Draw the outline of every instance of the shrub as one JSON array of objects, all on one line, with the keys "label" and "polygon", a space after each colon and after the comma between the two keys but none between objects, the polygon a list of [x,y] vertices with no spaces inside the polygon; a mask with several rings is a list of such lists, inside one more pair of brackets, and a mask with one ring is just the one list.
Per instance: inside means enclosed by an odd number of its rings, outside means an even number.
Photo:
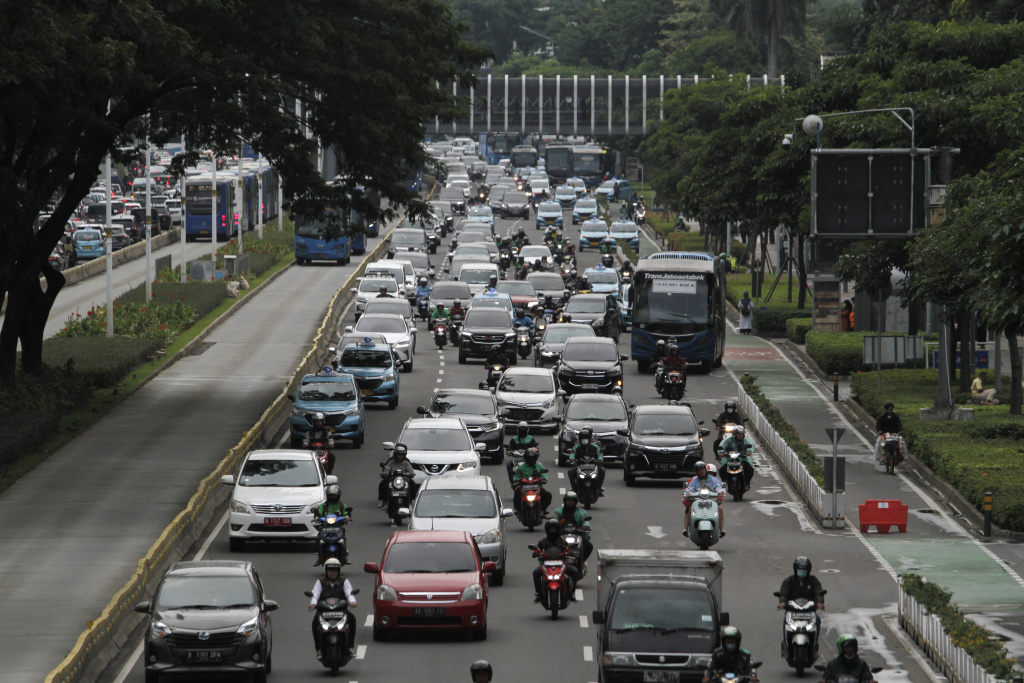
[{"label": "shrub", "polygon": [[249,269],[251,276],[256,277],[267,271],[276,264],[280,257],[272,253],[266,252],[261,253],[249,253]]},{"label": "shrub", "polygon": [[[190,281],[183,284],[179,282],[155,282],[152,287],[153,295],[152,305],[158,305],[164,302],[179,300],[195,310],[197,318],[201,318],[217,307],[227,297],[227,286],[225,282],[221,281],[202,282],[198,281]],[[116,299],[114,303],[123,304],[131,302],[145,304],[145,286],[138,286],[126,292]]]},{"label": "shrub", "polygon": [[784,418],[780,412],[763,393],[756,384],[757,377],[752,375],[745,375],[741,378],[741,384],[746,392],[758,407],[769,423],[795,453],[807,469],[809,474],[817,481],[819,485],[824,485],[824,470],[819,458],[800,436],[796,429]]},{"label": "shrub", "polygon": [[786,335],[789,339],[798,344],[804,344],[806,335],[812,328],[813,318],[789,318],[786,322]]},{"label": "shrub", "polygon": [[766,306],[755,306],[753,317],[753,328],[758,331],[772,333],[785,333],[787,329],[787,321],[795,318],[799,319],[806,318],[807,309],[799,309],[794,305],[783,304],[778,306],[772,305]]},{"label": "shrub", "polygon": [[[836,372],[843,375],[865,370],[869,370],[874,366],[864,365],[864,338],[876,334],[872,332],[817,332],[813,331],[807,333],[805,341],[807,353],[814,359],[823,372],[830,374]],[[884,333],[883,336],[902,336],[896,333]]]},{"label": "shrub", "polygon": [[44,363],[52,367],[66,367],[67,361],[72,360],[74,373],[81,375],[94,388],[103,388],[113,386],[138,366],[147,361],[165,342],[159,338],[135,338],[95,336],[54,337],[43,342],[42,354]]}]

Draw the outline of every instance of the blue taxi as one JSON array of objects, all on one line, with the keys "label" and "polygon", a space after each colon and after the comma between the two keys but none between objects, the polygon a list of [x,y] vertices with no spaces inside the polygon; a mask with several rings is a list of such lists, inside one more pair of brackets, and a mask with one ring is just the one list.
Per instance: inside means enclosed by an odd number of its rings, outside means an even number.
[{"label": "blue taxi", "polygon": [[390,345],[367,337],[359,342],[349,344],[340,350],[338,372],[351,374],[355,379],[361,400],[365,402],[384,402],[392,410],[397,407],[399,399],[399,370],[400,362]]},{"label": "blue taxi", "polygon": [[605,240],[609,237],[609,231],[607,223],[603,220],[595,217],[582,223],[579,245],[579,249],[581,252],[588,248],[595,248],[600,249]]},{"label": "blue taxi", "polygon": [[288,396],[293,402],[290,429],[291,448],[300,448],[304,437],[312,427],[311,414],[319,412],[325,416],[325,425],[333,429],[335,439],[350,439],[354,447],[359,448],[364,442],[364,409],[355,378],[352,374],[335,372],[328,367],[322,373],[304,375],[296,393]]},{"label": "blue taxi", "polygon": [[554,226],[561,227],[564,221],[563,208],[557,201],[545,201],[538,204],[536,211],[536,228],[539,229],[549,226]]},{"label": "blue taxi", "polygon": [[625,219],[621,219],[612,223],[610,227],[610,231],[611,237],[618,241],[625,241],[634,252],[639,252],[640,242],[639,228],[635,222]]},{"label": "blue taxi", "polygon": [[615,269],[606,267],[602,264],[597,265],[599,266],[588,268],[584,271],[584,275],[588,280],[592,292],[619,295],[620,281],[618,273]]}]

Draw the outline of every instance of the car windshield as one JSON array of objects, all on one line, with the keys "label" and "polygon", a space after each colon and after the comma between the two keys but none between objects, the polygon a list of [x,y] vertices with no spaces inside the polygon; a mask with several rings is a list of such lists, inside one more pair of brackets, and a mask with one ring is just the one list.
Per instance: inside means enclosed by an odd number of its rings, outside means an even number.
[{"label": "car windshield", "polygon": [[593,210],[597,210],[597,204],[596,200],[586,199],[579,199],[576,204],[576,209],[578,210],[582,209]]},{"label": "car windshield", "polygon": [[392,364],[392,359],[390,351],[378,350],[347,349],[342,353],[341,365],[346,367],[367,368],[389,368]]},{"label": "car windshield", "polygon": [[612,180],[608,181],[601,182],[600,188],[609,189],[614,189],[616,185],[616,181]]},{"label": "car windshield", "polygon": [[493,218],[493,213],[489,207],[472,207],[468,213],[469,217],[474,217]]},{"label": "car windshield", "polygon": [[545,257],[551,258],[550,250],[547,247],[539,245],[535,245],[531,246],[527,246],[522,248],[519,255],[524,258]]},{"label": "car windshield", "polygon": [[550,202],[546,202],[539,205],[537,211],[539,213],[562,213],[562,208],[558,203]]},{"label": "car windshield", "polygon": [[605,308],[605,301],[598,299],[572,299],[566,305],[565,312],[570,314],[575,313],[600,314],[604,312]]},{"label": "car windshield", "polygon": [[467,314],[466,327],[478,327],[511,328],[511,320],[508,314],[502,310],[490,309],[474,309]]},{"label": "car windshield", "polygon": [[477,572],[477,567],[474,550],[469,544],[460,542],[412,542],[393,544],[388,552],[382,571],[388,573],[452,573]]},{"label": "car windshield", "polygon": [[528,276],[527,281],[533,284],[536,290],[557,290],[561,291],[565,288],[565,284],[560,275],[543,273],[541,274],[532,274]]},{"label": "car windshield", "polygon": [[251,582],[245,576],[218,576],[170,575],[163,580],[155,597],[155,606],[157,610],[205,609],[215,609],[247,607],[254,605],[255,597]]},{"label": "car windshield", "polygon": [[453,393],[439,393],[434,399],[431,407],[436,412],[442,414],[493,415],[495,411],[495,404],[492,396],[472,395]]},{"label": "car windshield", "polygon": [[547,329],[543,337],[543,341],[547,343],[561,343],[573,337],[595,337],[596,335],[592,327],[586,326],[573,326],[569,327],[563,326],[552,326]]},{"label": "car windshield", "polygon": [[403,259],[409,261],[416,270],[423,270],[429,268],[431,265],[428,254],[416,252],[410,252],[402,255]]},{"label": "car windshield", "polygon": [[632,433],[637,435],[694,436],[697,432],[697,425],[692,415],[678,412],[671,413],[647,413],[637,415],[632,426]]},{"label": "car windshield", "polygon": [[553,393],[555,389],[552,377],[548,374],[525,374],[506,372],[502,377],[498,390],[502,392],[515,393]]},{"label": "car windshield", "polygon": [[434,284],[431,293],[432,297],[444,299],[453,298],[464,298],[468,300],[471,296],[471,292],[465,283],[448,282],[439,282]]},{"label": "car windshield", "polygon": [[507,280],[498,282],[496,289],[499,293],[505,293],[511,296],[525,296],[536,297],[536,292],[534,286],[528,282]]},{"label": "car windshield", "polygon": [[461,244],[454,253],[454,256],[474,255],[483,256],[489,256],[489,250],[486,245],[477,243],[479,244]]},{"label": "car windshield", "polygon": [[306,459],[288,459],[250,458],[245,463],[239,478],[239,485],[245,487],[314,487],[321,484],[313,461]]},{"label": "car windshield", "polygon": [[626,421],[626,410],[621,401],[607,401],[573,400],[566,409],[565,416],[567,420],[612,421]]},{"label": "car windshield", "polygon": [[392,279],[365,279],[360,282],[359,292],[378,292],[381,287],[385,287],[389,293],[396,293],[398,289],[397,283]]},{"label": "car windshield", "polygon": [[423,245],[425,241],[424,233],[420,230],[400,231],[393,231],[392,239],[392,243],[398,245]]},{"label": "car windshield", "polygon": [[585,277],[587,277],[590,283],[613,284],[618,284],[618,278],[615,271],[607,270],[609,271],[591,271],[585,272]]},{"label": "car windshield", "polygon": [[391,299],[381,298],[379,299],[370,299],[367,304],[363,314],[382,314],[399,315],[405,317],[411,316],[411,309],[407,301],[403,299]]},{"label": "car windshield", "polygon": [[485,234],[471,230],[465,230],[460,232],[457,238],[460,243],[480,243],[489,241],[488,238]]},{"label": "car windshield", "polygon": [[613,223],[611,226],[611,232],[616,233],[621,233],[632,234],[637,232],[637,227],[633,223],[619,224]]},{"label": "car windshield", "polygon": [[408,428],[404,430],[399,441],[405,444],[410,451],[473,451],[473,444],[467,432],[461,428],[448,428],[426,427],[424,428]]},{"label": "car windshield", "polygon": [[583,223],[581,229],[582,232],[591,233],[595,232],[606,233],[608,232],[608,225],[602,221],[596,221],[592,222],[588,221]]},{"label": "car windshield", "polygon": [[431,490],[423,492],[417,497],[414,514],[417,517],[478,518],[492,518],[498,516],[493,494],[484,490]]},{"label": "car windshield", "polygon": [[615,631],[644,630],[681,630],[705,632],[714,632],[715,626],[712,609],[705,592],[694,590],[683,590],[667,588],[629,588],[618,590],[615,596],[611,620],[607,627]]},{"label": "car windshield", "polygon": [[310,402],[327,401],[331,402],[350,401],[355,400],[356,395],[355,388],[351,382],[345,381],[333,381],[331,382],[314,382],[302,385],[299,390],[297,397],[298,401]]},{"label": "car windshield", "polygon": [[408,328],[404,320],[400,318],[384,317],[371,317],[364,315],[356,324],[354,330],[360,332],[399,333],[408,333]]},{"label": "car windshield", "polygon": [[463,268],[459,276],[461,281],[471,284],[483,284],[488,282],[491,276],[496,274],[494,270],[490,269],[479,269]]},{"label": "car windshield", "polygon": [[618,357],[617,350],[614,344],[607,344],[587,342],[575,342],[572,344],[567,344],[563,352],[563,359],[569,361],[617,361]]},{"label": "car windshield", "polygon": [[80,230],[74,234],[74,239],[76,242],[87,241],[97,241],[101,239],[101,233],[94,231],[82,231]]}]

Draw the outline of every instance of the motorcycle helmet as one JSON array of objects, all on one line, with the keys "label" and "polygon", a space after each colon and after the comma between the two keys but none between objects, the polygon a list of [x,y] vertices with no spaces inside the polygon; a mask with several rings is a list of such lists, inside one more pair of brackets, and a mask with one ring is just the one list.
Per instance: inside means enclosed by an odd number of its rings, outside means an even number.
[{"label": "motorcycle helmet", "polygon": [[[856,657],[859,649],[858,639],[854,635],[847,633],[843,633],[837,639],[837,648],[840,654],[849,659]],[[852,653],[849,653],[844,649],[852,644],[853,649]]]},{"label": "motorcycle helmet", "polygon": [[342,564],[339,559],[331,557],[327,559],[324,563],[325,576],[329,579],[333,577],[328,576],[329,572],[334,571],[338,573],[332,580],[337,580],[340,576]]},{"label": "motorcycle helmet", "polygon": [[559,520],[551,518],[545,521],[544,524],[544,531],[546,536],[550,539],[554,539],[560,537],[561,528],[561,524]]},{"label": "motorcycle helmet", "polygon": [[592,428],[588,426],[584,426],[579,433],[579,440],[581,444],[585,445],[589,444],[593,436],[593,432]]},{"label": "motorcycle helmet", "polygon": [[656,344],[656,348],[660,351],[664,351],[664,350],[666,346],[666,341],[663,339],[659,340],[658,340]]},{"label": "motorcycle helmet", "polygon": [[579,289],[589,289],[589,281],[587,277],[583,276],[580,281],[580,284]]},{"label": "motorcycle helmet", "polygon": [[569,490],[563,495],[563,505],[567,505],[571,502],[574,506],[578,504],[578,496],[575,491]]},{"label": "motorcycle helmet", "polygon": [[436,310],[439,311],[443,311],[444,309],[444,304],[439,302],[439,303],[436,304]]},{"label": "motorcycle helmet", "polygon": [[426,286],[427,284],[427,279],[424,277],[420,277],[419,280],[419,285],[422,286]]},{"label": "motorcycle helmet", "polygon": [[492,274],[489,278],[489,284],[492,288],[496,286],[497,282],[497,276]]},{"label": "motorcycle helmet", "polygon": [[328,504],[329,503],[336,503],[340,502],[340,486],[334,484],[327,487],[326,494]]},{"label": "motorcycle helmet", "polygon": [[387,295],[387,288],[386,286],[382,286],[381,288],[380,286],[380,294],[385,295]]},{"label": "motorcycle helmet", "polygon": [[713,463],[706,463],[706,469],[708,476],[717,476],[718,470],[717,466]]},{"label": "motorcycle helmet", "polygon": [[325,420],[325,415],[321,412],[316,412],[311,416],[311,420],[314,426],[322,427]]},{"label": "motorcycle helmet", "polygon": [[491,346],[490,351],[491,354],[499,354],[501,351],[501,346],[496,344]]},{"label": "motorcycle helmet", "polygon": [[453,307],[461,307],[461,300],[459,299],[455,299],[453,303]]},{"label": "motorcycle helmet", "polygon": [[525,462],[531,466],[536,465],[539,459],[540,453],[539,449],[534,447],[526,449],[524,456]]},{"label": "motorcycle helmet", "polygon": [[[708,468],[707,464],[703,461],[698,461],[694,466],[694,470],[696,475],[701,478],[706,478],[708,474]],[[701,470],[703,470],[704,474],[701,474]]]},{"label": "motorcycle helmet", "polygon": [[407,457],[408,450],[406,445],[402,443],[398,443],[395,447],[392,454],[394,458],[398,459],[399,457],[403,458]]},{"label": "motorcycle helmet", "polygon": [[524,309],[520,308],[516,308],[514,318],[518,319],[524,317],[525,313]]},{"label": "motorcycle helmet", "polygon": [[672,344],[668,346],[668,353],[671,355],[678,355],[678,347],[676,344]]},{"label": "motorcycle helmet", "polygon": [[745,429],[742,425],[738,425],[734,428],[732,433],[733,437],[741,441],[745,438]]},{"label": "motorcycle helmet", "polygon": [[[721,631],[721,642],[728,652],[736,652],[740,647],[742,639],[740,630],[734,626],[724,626]],[[728,643],[724,642],[731,639],[735,641],[734,647],[730,648]]]},{"label": "motorcycle helmet", "polygon": [[736,411],[736,401],[730,400],[725,403],[725,412],[731,413]]},{"label": "motorcycle helmet", "polygon": [[478,660],[471,665],[471,680],[475,683],[477,683],[477,674],[482,673],[486,673],[488,682],[492,680],[493,673],[492,666],[485,660]]},{"label": "motorcycle helmet", "polygon": [[809,558],[805,556],[798,556],[793,563],[793,567],[794,575],[803,578],[809,575],[812,568],[812,564]]},{"label": "motorcycle helmet", "polygon": [[524,421],[520,421],[517,426],[517,434],[519,438],[524,438],[528,435],[529,429],[528,424]]}]

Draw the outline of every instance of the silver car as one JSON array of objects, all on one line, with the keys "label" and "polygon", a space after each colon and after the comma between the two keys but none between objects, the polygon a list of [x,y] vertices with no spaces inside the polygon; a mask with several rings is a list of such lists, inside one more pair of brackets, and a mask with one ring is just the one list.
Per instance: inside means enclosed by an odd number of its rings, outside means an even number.
[{"label": "silver car", "polygon": [[345,332],[365,333],[370,332],[379,333],[383,335],[398,357],[402,364],[402,372],[410,372],[413,368],[413,355],[415,351],[416,329],[412,323],[400,315],[386,314],[365,314],[358,320],[354,326],[346,326]]},{"label": "silver car", "polygon": [[563,405],[563,398],[567,393],[559,388],[553,371],[547,368],[525,367],[516,367],[507,369],[499,381],[495,393],[502,419],[507,423],[517,423],[524,420],[531,429],[549,429],[553,434],[558,428]]},{"label": "silver car", "polygon": [[498,569],[490,575],[490,585],[502,585],[505,576],[507,551],[504,519],[514,514],[512,509],[502,507],[500,498],[492,479],[487,476],[459,475],[446,477],[433,477],[426,480],[421,487],[409,515],[409,530],[440,530],[467,531],[473,535],[477,543],[482,561],[494,561]]},{"label": "silver car", "polygon": [[487,447],[482,443],[475,443],[461,419],[455,418],[414,418],[407,420],[396,442],[384,442],[383,447],[391,452],[398,442],[407,446],[407,457],[414,470],[414,482],[419,485],[429,478],[443,475],[466,474],[480,475],[480,453]]},{"label": "silver car", "polygon": [[355,317],[357,321],[362,314],[368,301],[379,296],[382,286],[391,297],[404,298],[405,294],[404,289],[400,287],[394,277],[361,277],[359,281],[359,286],[350,290],[356,297],[356,304]]}]

